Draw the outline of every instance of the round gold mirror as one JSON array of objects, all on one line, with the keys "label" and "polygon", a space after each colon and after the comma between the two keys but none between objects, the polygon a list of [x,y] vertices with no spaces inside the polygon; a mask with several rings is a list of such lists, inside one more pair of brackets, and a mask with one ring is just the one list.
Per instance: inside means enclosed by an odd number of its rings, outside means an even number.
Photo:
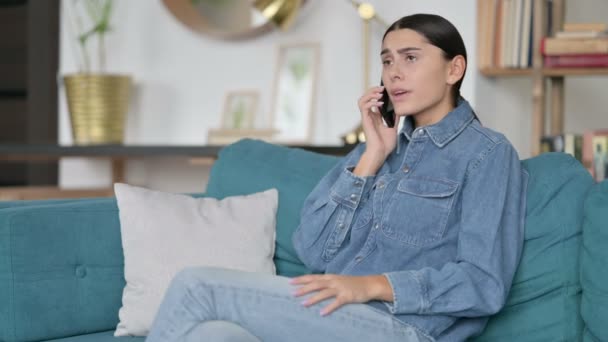
[{"label": "round gold mirror", "polygon": [[293,21],[300,7],[304,4],[307,0],[163,0],[165,6],[180,22],[195,32],[219,39],[229,39],[233,40],[251,38],[270,31],[275,28],[287,29]]}]

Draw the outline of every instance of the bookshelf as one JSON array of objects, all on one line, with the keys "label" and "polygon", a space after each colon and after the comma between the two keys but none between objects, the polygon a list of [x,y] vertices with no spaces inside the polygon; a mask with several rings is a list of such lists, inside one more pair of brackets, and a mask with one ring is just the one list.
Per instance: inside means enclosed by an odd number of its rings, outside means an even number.
[{"label": "bookshelf", "polygon": [[[488,22],[489,4],[498,1],[505,1],[498,6],[510,6],[517,0],[478,0],[478,34],[479,40],[478,49],[479,71],[483,76],[493,78],[526,77],[533,81],[531,124],[531,153],[533,157],[541,152],[541,137],[548,135],[558,135],[564,133],[564,78],[571,76],[583,77],[600,76],[608,76],[608,68],[548,68],[543,65],[544,60],[541,50],[542,41],[547,33],[552,34],[559,31],[563,28],[565,17],[566,0],[551,0],[552,5],[548,6],[547,0],[522,0],[524,4],[529,3],[532,8],[529,40],[531,63],[525,66],[521,62],[506,68],[504,62],[497,63],[490,61],[483,51],[494,48],[496,53],[497,43],[493,40],[496,30],[513,30],[513,22]],[[525,32],[520,34],[518,43],[527,38]],[[506,42],[508,48],[513,47],[516,42]],[[505,56],[503,51],[501,58]]]}]

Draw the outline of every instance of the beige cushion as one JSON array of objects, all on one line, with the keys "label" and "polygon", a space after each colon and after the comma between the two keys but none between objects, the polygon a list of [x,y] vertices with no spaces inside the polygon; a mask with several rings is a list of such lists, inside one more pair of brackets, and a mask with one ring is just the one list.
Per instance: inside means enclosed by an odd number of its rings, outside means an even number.
[{"label": "beige cushion", "polygon": [[276,273],[273,258],[275,246],[276,214],[278,203],[278,192],[274,189],[250,195],[229,197],[222,200],[211,198],[195,198],[185,195],[160,192],[123,184],[115,184],[115,192],[119,209],[126,285],[124,289],[122,306],[119,312],[119,322],[114,336],[143,336],[147,334],[166,290],[174,275],[185,267],[198,266],[209,266],[272,274]]}]

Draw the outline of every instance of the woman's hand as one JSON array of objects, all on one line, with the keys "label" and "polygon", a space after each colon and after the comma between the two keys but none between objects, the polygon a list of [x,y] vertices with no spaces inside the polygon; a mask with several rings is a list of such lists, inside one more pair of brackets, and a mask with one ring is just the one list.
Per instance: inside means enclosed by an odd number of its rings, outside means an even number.
[{"label": "woman's hand", "polygon": [[350,303],[364,303],[376,299],[388,301],[392,301],[392,289],[386,277],[382,275],[358,276],[354,276],[327,274],[321,275],[305,275],[291,279],[290,284],[301,285],[293,294],[297,297],[313,292],[317,292],[301,303],[305,306],[309,306],[317,303],[329,298],[335,298],[334,301],[322,309],[321,315],[327,315],[341,306]]},{"label": "woman's hand", "polygon": [[383,104],[381,100],[384,86],[372,87],[359,99],[358,104],[362,118],[362,124],[366,137],[366,152],[372,153],[381,160],[380,164],[382,164],[388,155],[393,151],[396,146],[397,138],[398,121],[397,119],[394,127],[386,127],[380,113],[380,108]]}]

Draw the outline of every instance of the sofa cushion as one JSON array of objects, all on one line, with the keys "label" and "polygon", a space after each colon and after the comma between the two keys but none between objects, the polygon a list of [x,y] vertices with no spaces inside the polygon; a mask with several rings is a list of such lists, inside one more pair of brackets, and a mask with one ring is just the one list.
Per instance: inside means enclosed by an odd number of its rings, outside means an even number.
[{"label": "sofa cushion", "polygon": [[256,193],[274,187],[279,191],[279,203],[277,217],[277,230],[275,260],[278,275],[295,276],[309,272],[299,260],[291,242],[291,237],[299,222],[301,208],[305,199],[319,181],[335,164],[339,158],[294,148],[289,148],[256,140],[244,139],[221,150],[218,159],[213,165],[205,194],[212,197],[221,198],[228,196]]},{"label": "sofa cushion", "polygon": [[525,232],[525,240],[522,258],[505,306],[498,314],[491,318],[485,331],[476,341],[573,341],[580,340],[582,325],[579,308],[581,289],[579,279],[579,256],[584,199],[593,182],[592,178],[582,165],[569,155],[561,153],[548,153],[523,161],[522,165],[530,174],[528,187]]},{"label": "sofa cushion", "polygon": [[220,200],[208,197],[196,199],[186,195],[169,193],[118,183],[114,187],[119,209],[126,285],[124,289],[119,317],[120,321],[116,329],[115,336],[143,336],[147,335],[166,291],[175,275],[186,267],[208,266],[225,268],[276,275],[274,262],[276,215],[278,203],[278,195],[275,189],[244,196],[233,196]]},{"label": "sofa cushion", "polygon": [[585,202],[585,213],[583,227],[583,247],[581,253],[581,282],[583,289],[581,312],[585,325],[585,330],[583,340],[587,342],[608,341],[608,326],[606,322],[608,315],[608,180],[605,180],[592,188]]}]

